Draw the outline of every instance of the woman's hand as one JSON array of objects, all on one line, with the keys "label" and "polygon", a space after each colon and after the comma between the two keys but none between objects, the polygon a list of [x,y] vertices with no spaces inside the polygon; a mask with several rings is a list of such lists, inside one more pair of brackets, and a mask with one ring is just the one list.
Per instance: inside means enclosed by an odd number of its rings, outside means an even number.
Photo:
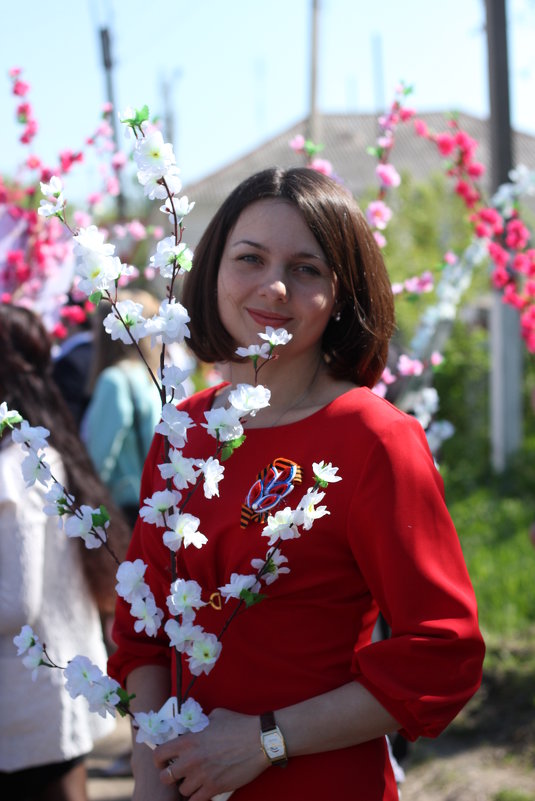
[{"label": "woman's hand", "polygon": [[180,793],[192,801],[207,801],[219,793],[236,789],[250,782],[271,764],[261,749],[259,720],[257,716],[244,715],[223,709],[215,709],[210,715],[210,725],[200,733],[183,735],[156,748],[153,755],[156,766],[160,769],[160,780],[167,787],[179,782]]}]

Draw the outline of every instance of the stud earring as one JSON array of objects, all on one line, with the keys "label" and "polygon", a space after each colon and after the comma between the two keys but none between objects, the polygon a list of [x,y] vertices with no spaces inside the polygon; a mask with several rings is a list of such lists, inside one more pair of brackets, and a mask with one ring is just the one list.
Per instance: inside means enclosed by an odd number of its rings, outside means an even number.
[{"label": "stud earring", "polygon": [[339,322],[341,318],[341,313],[342,312],[338,311],[333,315],[333,318],[335,322]]}]

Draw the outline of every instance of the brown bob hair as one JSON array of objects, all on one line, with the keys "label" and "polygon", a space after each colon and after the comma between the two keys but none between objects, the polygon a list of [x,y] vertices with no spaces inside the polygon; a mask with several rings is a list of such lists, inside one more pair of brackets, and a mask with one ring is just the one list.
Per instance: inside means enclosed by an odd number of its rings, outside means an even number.
[{"label": "brown bob hair", "polygon": [[251,204],[263,199],[282,199],[296,206],[325,254],[328,264],[339,280],[336,307],[340,320],[331,319],[323,333],[322,347],[331,375],[370,388],[378,382],[386,363],[389,341],[394,329],[394,304],[391,286],[381,252],[363,214],[348,190],[333,180],[309,168],[271,168],[258,173],[243,181],[227,198],[211,220],[195,251],[192,271],[186,276],[182,298],[191,318],[189,345],[198,358],[206,362],[238,361],[235,351],[238,345],[225,329],[220,319],[217,306],[217,275],[226,240],[243,210]]}]

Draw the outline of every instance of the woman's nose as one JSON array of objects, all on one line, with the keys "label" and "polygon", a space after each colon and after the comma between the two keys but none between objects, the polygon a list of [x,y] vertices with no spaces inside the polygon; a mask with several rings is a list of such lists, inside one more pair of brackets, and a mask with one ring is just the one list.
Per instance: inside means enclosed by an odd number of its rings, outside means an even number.
[{"label": "woman's nose", "polygon": [[264,280],[259,288],[259,293],[263,296],[283,301],[288,300],[288,289],[286,280],[282,270],[271,270],[264,276]]}]

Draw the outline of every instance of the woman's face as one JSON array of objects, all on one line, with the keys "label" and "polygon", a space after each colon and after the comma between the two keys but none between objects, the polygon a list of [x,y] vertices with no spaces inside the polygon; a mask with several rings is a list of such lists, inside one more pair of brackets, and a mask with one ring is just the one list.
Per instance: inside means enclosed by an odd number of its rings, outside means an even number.
[{"label": "woman's face", "polygon": [[218,276],[218,311],[224,327],[241,347],[260,343],[258,333],[263,332],[266,326],[285,329],[292,334],[292,341],[281,350],[288,355],[320,353],[323,333],[333,313],[336,296],[336,277],[328,265],[326,257],[298,209],[289,202],[277,199],[266,199],[254,202],[243,211],[228,236],[221,259]]}]

